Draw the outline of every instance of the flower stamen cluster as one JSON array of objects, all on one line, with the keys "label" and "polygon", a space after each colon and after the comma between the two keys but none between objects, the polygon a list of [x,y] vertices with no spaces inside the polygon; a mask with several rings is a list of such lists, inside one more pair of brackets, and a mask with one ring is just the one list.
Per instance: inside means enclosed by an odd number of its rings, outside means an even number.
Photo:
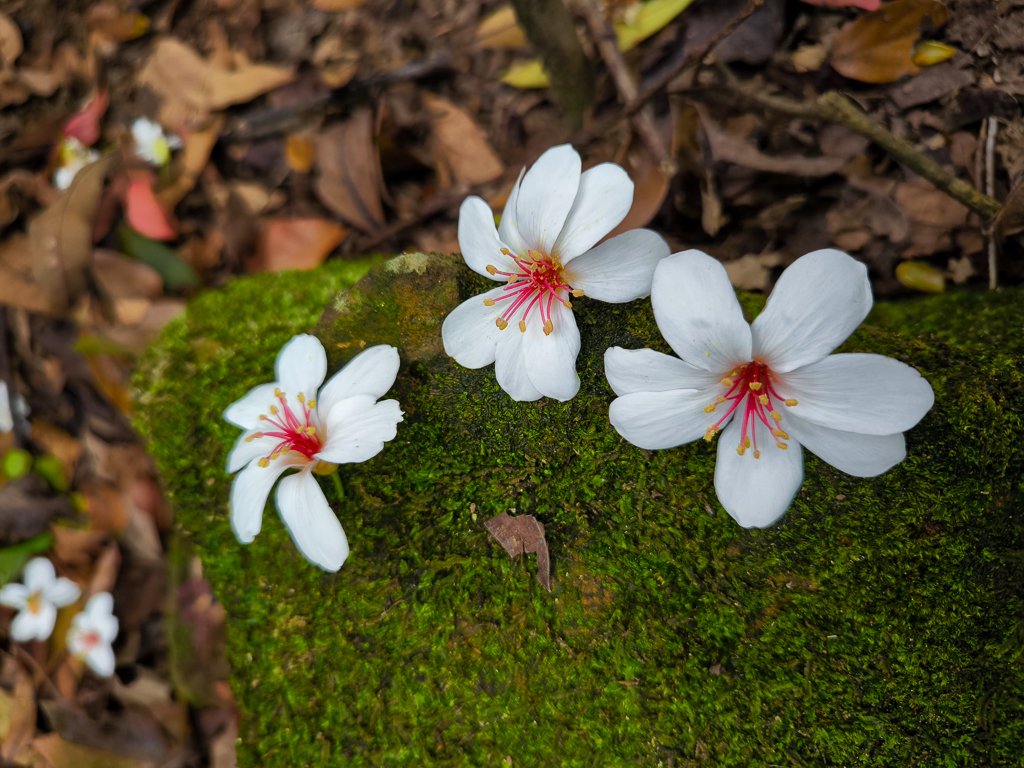
[{"label": "flower stamen cluster", "polygon": [[287,452],[294,452],[311,461],[322,449],[325,443],[315,422],[314,416],[316,404],[315,398],[307,400],[301,391],[295,396],[299,406],[299,416],[294,412],[288,403],[286,394],[279,388],[275,388],[274,395],[281,406],[271,405],[268,409],[269,414],[259,414],[259,422],[268,424],[274,430],[255,432],[245,437],[246,443],[262,438],[269,438],[279,441],[269,454],[259,459],[259,466],[268,467],[270,462]]},{"label": "flower stamen cluster", "polygon": [[788,449],[789,435],[781,428],[782,414],[775,406],[780,403],[788,408],[798,405],[797,399],[781,397],[775,386],[775,374],[763,363],[755,360],[735,368],[719,383],[728,389],[725,394],[718,397],[704,409],[705,413],[715,413],[719,405],[729,403],[725,413],[704,432],[704,440],[710,441],[743,405],[740,416],[742,428],[737,453],[742,457],[750,448],[755,459],[761,456],[757,443],[756,423],[760,422],[775,439],[775,445],[782,450]]},{"label": "flower stamen cluster", "polygon": [[504,247],[501,252],[515,263],[517,271],[503,271],[491,264],[486,265],[486,271],[493,276],[502,276],[508,279],[504,295],[494,299],[485,297],[483,304],[489,307],[508,299],[512,302],[494,322],[498,328],[503,331],[520,308],[526,305],[518,324],[519,330],[525,334],[527,317],[536,305],[539,309],[544,335],[550,335],[554,328],[551,311],[556,300],[568,309],[573,307],[569,299],[561,295],[562,291],[577,298],[583,295],[582,289],[575,289],[563,278],[563,266],[556,257],[549,257],[535,250],[529,250],[526,258],[521,258]]}]

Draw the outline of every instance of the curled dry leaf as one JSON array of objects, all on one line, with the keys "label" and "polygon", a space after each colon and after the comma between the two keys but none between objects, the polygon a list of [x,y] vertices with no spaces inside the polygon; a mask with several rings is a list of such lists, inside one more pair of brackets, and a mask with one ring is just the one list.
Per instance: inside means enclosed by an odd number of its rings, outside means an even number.
[{"label": "curled dry leaf", "polygon": [[253,271],[279,271],[288,269],[309,270],[319,266],[348,233],[345,228],[330,220],[317,218],[281,218],[262,221],[257,255],[251,265]]},{"label": "curled dry leaf", "polygon": [[882,84],[894,82],[905,76],[918,73],[919,68],[912,59],[915,44],[926,25],[934,29],[942,26],[948,19],[948,10],[939,0],[895,0],[870,13],[863,15],[842,28],[835,38],[831,60],[832,67],[845,77],[867,83]]},{"label": "curled dry leaf", "polygon": [[377,147],[374,139],[372,114],[367,108],[356,112],[349,120],[323,130],[316,138],[316,164],[319,172],[315,182],[315,191],[322,203],[346,222],[365,232],[375,232],[385,224],[381,194],[383,183]]},{"label": "curled dry leaf", "polygon": [[537,553],[537,579],[547,590],[551,591],[549,554],[546,542],[544,525],[531,515],[510,516],[506,511],[484,522],[484,527],[488,532],[505,550],[511,558],[530,553]]},{"label": "curled dry leaf", "polygon": [[23,42],[21,33],[17,25],[6,14],[0,13],[0,67],[11,67],[23,51]]},{"label": "curled dry leaf", "polygon": [[446,178],[453,178],[458,183],[470,185],[483,183],[498,178],[503,173],[503,165],[492,148],[483,132],[466,112],[448,100],[428,94],[423,94],[423,101],[430,115],[435,165],[442,180],[442,187]]}]

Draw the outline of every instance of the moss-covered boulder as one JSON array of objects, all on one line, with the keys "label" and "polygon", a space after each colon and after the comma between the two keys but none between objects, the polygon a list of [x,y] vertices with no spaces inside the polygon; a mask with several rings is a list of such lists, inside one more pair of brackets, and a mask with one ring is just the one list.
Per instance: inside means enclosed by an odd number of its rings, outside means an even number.
[{"label": "moss-covered boulder", "polygon": [[[228,647],[242,718],[240,756],[242,766],[519,765],[523,766],[1018,765],[1024,740],[1022,455],[1024,392],[1021,292],[966,294],[884,307],[844,347],[894,356],[920,368],[936,390],[936,407],[908,436],[907,461],[877,480],[852,479],[808,455],[805,483],[782,523],[766,531],[740,529],[718,505],[713,488],[714,446],[702,443],[650,453],[627,444],[610,428],[602,356],[608,346],[665,348],[646,301],[623,307],[579,301],[581,392],[570,402],[513,403],[497,388],[492,369],[465,371],[442,354],[439,323],[456,302],[486,287],[455,258],[413,254],[385,263],[348,289],[364,265],[336,265],[313,274],[273,275],[242,280],[197,300],[150,353],[137,378],[137,420],[158,461],[178,517],[181,545],[198,551],[229,616]],[[392,343],[402,350],[403,367],[393,392],[407,414],[395,440],[370,462],[342,467],[343,496],[329,480],[321,481],[349,536],[352,554],[338,575],[325,574],[301,558],[273,510],[253,545],[239,546],[229,529],[224,459],[238,431],[220,420],[223,408],[253,385],[269,380],[276,351],[294,333],[312,329],[324,340],[334,370],[366,344]],[[537,583],[533,558],[511,560],[482,527],[485,519],[511,509],[544,522],[552,565],[552,592]]]}]

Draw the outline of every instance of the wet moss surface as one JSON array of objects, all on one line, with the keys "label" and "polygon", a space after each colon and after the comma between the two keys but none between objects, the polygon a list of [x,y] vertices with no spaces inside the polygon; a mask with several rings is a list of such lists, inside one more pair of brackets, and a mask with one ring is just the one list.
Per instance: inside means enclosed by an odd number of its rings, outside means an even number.
[{"label": "wet moss surface", "polygon": [[[844,348],[892,355],[918,367],[936,389],[936,407],[908,437],[909,459],[877,480],[852,479],[808,455],[805,484],[782,523],[765,531],[743,531],[718,506],[713,489],[714,446],[702,443],[650,453],[625,443],[608,424],[602,353],[611,345],[667,349],[654,326],[649,301],[622,307],[579,301],[581,393],[571,402],[512,403],[496,386],[492,369],[462,370],[439,350],[439,322],[457,301],[488,287],[453,258],[413,255],[377,267],[351,291],[358,267],[247,279],[199,299],[149,354],[137,378],[138,425],[150,441],[178,516],[180,542],[201,554],[208,578],[229,612],[229,654],[242,715],[240,763],[245,766],[347,765],[719,765],[1018,765],[1024,736],[1024,523],[1021,516],[1024,383],[1020,363],[1021,293],[951,296],[881,308]],[[222,409],[253,385],[272,379],[273,356],[291,334],[312,329],[325,341],[333,370],[367,344],[396,343],[404,357],[394,392],[406,415],[395,440],[370,462],[342,466],[343,497],[329,480],[321,482],[351,540],[352,554],[338,575],[325,574],[301,559],[272,507],[254,544],[239,546],[228,527],[225,457],[238,431],[220,420]],[[545,525],[552,559],[552,593],[536,583],[533,558],[511,561],[483,529],[483,520],[510,509],[537,516]]]}]

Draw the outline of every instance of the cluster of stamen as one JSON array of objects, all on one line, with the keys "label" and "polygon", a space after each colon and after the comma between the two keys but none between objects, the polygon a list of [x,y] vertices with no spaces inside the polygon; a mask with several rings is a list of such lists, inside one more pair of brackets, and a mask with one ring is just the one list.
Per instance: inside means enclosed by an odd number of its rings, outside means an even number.
[{"label": "cluster of stamen", "polygon": [[761,457],[757,443],[756,426],[758,422],[764,425],[775,440],[776,447],[787,450],[789,436],[781,427],[782,415],[777,408],[778,403],[791,408],[798,404],[797,400],[780,396],[774,385],[774,376],[769,368],[763,363],[752,361],[731,371],[721,382],[727,392],[703,409],[709,414],[716,412],[721,405],[726,409],[724,413],[704,434],[704,440],[711,440],[734,413],[741,421],[741,436],[737,452],[742,457],[750,448],[755,459]]},{"label": "cluster of stamen", "polygon": [[573,307],[567,296],[581,297],[584,291],[574,289],[562,277],[562,266],[556,257],[546,255],[537,251],[530,250],[526,259],[514,254],[508,248],[502,248],[502,253],[513,260],[518,271],[503,271],[492,265],[487,265],[486,269],[489,274],[505,276],[509,283],[502,289],[504,294],[496,299],[489,298],[484,300],[484,305],[493,306],[501,302],[509,302],[495,322],[498,328],[504,330],[515,315],[521,311],[518,327],[521,332],[525,332],[527,319],[533,309],[537,307],[545,335],[550,335],[553,329],[551,310],[556,300],[568,308]]},{"label": "cluster of stamen", "polygon": [[246,438],[247,441],[268,437],[278,441],[271,453],[259,460],[259,466],[266,467],[282,454],[289,451],[297,453],[312,461],[314,456],[322,450],[323,443],[316,427],[311,421],[311,416],[315,409],[316,404],[314,400],[307,400],[302,392],[295,395],[301,409],[297,412],[291,408],[284,392],[275,387],[274,395],[280,405],[272,405],[269,409],[269,415],[263,413],[259,417],[259,421],[267,426],[266,430],[253,433]]}]

